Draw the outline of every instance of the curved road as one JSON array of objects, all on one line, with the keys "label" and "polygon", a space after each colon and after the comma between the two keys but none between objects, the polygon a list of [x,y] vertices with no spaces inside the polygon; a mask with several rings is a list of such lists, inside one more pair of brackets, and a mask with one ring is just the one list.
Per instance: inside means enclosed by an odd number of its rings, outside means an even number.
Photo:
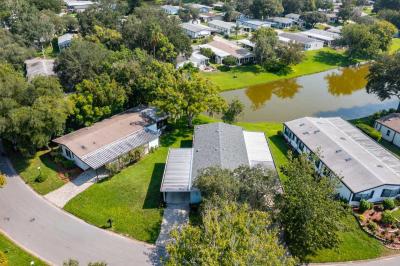
[{"label": "curved road", "polygon": [[96,261],[104,261],[111,265],[147,265],[158,264],[158,257],[154,247],[141,242],[132,240],[88,224],[56,207],[37,194],[23,182],[12,167],[8,159],[0,155],[0,170],[8,176],[8,182],[5,188],[0,189],[0,230],[24,248],[52,265],[62,265],[63,261],[73,258],[78,260],[83,265]]}]

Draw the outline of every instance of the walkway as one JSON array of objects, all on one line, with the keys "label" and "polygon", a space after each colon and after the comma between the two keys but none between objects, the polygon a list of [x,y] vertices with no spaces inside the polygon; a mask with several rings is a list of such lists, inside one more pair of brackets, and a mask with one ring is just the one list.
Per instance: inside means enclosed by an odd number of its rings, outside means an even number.
[{"label": "walkway", "polygon": [[96,180],[106,177],[105,173],[100,173],[98,177],[94,170],[88,170],[79,175],[78,177],[67,183],[61,187],[45,195],[45,198],[57,206],[63,208],[67,203],[70,200],[76,196],[81,193],[92,185],[98,181]]},{"label": "walkway", "polygon": [[70,258],[77,259],[83,265],[95,261],[104,261],[111,265],[147,265],[158,264],[159,259],[153,246],[126,238],[88,224],[54,206],[27,186],[15,172],[7,158],[0,156],[0,170],[8,176],[8,182],[5,188],[0,189],[0,230],[18,244],[37,256],[53,265],[62,265],[62,262]]},{"label": "walkway", "polygon": [[398,256],[384,257],[380,258],[371,260],[360,261],[356,261],[339,263],[315,263],[309,265],[314,266],[379,266],[399,266],[400,264],[400,256],[396,255]]},{"label": "walkway", "polygon": [[170,204],[164,209],[164,213],[160,231],[160,233],[156,242],[156,245],[159,249],[160,255],[165,256],[165,248],[168,243],[171,239],[170,236],[170,232],[175,228],[180,228],[184,225],[188,223],[189,219],[189,204]]}]

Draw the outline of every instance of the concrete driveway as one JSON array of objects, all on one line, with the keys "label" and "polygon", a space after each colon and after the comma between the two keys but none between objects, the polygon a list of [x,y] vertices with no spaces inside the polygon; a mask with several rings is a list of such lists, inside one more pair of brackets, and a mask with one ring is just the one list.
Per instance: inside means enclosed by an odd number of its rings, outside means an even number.
[{"label": "concrete driveway", "polygon": [[5,188],[0,189],[0,230],[21,246],[52,265],[62,265],[63,261],[72,258],[76,259],[83,265],[95,261],[104,261],[111,265],[153,265],[158,264],[158,256],[153,246],[123,237],[88,224],[77,218],[61,210],[37,194],[17,176],[8,159],[0,156],[0,170],[8,176],[8,182]]}]

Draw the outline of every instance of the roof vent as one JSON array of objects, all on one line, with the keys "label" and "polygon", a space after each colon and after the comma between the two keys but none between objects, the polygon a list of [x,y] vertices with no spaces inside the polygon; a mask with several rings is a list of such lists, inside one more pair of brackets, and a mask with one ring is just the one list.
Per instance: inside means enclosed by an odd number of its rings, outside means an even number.
[{"label": "roof vent", "polygon": [[314,133],[315,134],[319,133],[321,131],[319,130],[315,130]]},{"label": "roof vent", "polygon": [[348,162],[352,160],[350,157],[348,158],[346,158],[345,161]]},{"label": "roof vent", "polygon": [[83,149],[86,149],[85,145],[81,145],[82,150]]},{"label": "roof vent", "polygon": [[301,127],[305,125],[305,123],[301,123],[299,126]]},{"label": "roof vent", "polygon": [[346,140],[346,138],[342,137],[339,138],[342,140]]},{"label": "roof vent", "polygon": [[307,132],[303,132],[303,135],[308,135],[310,133],[306,131]]},{"label": "roof vent", "polygon": [[341,151],[343,150],[339,149],[334,152],[338,153],[343,152]]},{"label": "roof vent", "polygon": [[378,168],[383,168],[383,165],[379,165],[381,164],[377,165]]}]

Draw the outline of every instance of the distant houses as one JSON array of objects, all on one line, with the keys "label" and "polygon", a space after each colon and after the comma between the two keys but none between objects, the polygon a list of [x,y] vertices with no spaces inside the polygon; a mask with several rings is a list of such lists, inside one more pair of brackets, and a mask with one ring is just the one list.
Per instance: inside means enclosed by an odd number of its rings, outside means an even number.
[{"label": "distant houses", "polygon": [[195,39],[206,37],[211,35],[211,33],[215,31],[213,28],[200,24],[188,23],[182,23],[180,26],[183,30],[190,38]]},{"label": "distant houses", "polygon": [[181,8],[180,6],[164,5],[162,7],[161,5],[161,9],[167,14],[172,15],[177,15],[179,11]]},{"label": "distant houses", "polygon": [[67,10],[71,12],[75,12],[79,13],[84,11],[91,6],[95,4],[95,2],[91,1],[70,0],[69,0],[64,0],[65,3],[67,7]]},{"label": "distant houses", "polygon": [[72,42],[72,40],[74,36],[74,34],[68,33],[58,37],[58,47],[60,51],[61,51],[66,48],[70,46]]},{"label": "distant houses", "polygon": [[38,76],[55,76],[54,67],[55,60],[54,59],[34,58],[25,61],[26,72],[26,76],[28,80],[32,80],[34,78]]},{"label": "distant houses", "polygon": [[283,29],[289,28],[295,25],[295,21],[293,19],[285,17],[274,17],[270,19],[269,20],[274,23],[271,25],[276,28]]},{"label": "distant houses", "polygon": [[373,202],[380,202],[387,198],[392,198],[400,195],[400,159],[384,148],[348,122],[338,117],[322,118],[304,117],[284,123],[284,129],[283,133],[286,140],[293,149],[300,153],[305,153],[313,156],[316,170],[319,174],[336,179],[338,183],[337,188],[338,196],[346,200],[352,205],[358,205],[361,199],[363,199]]},{"label": "distant houses", "polygon": [[167,204],[182,203],[199,203],[201,200],[201,192],[193,184],[202,169],[210,167],[220,167],[224,169],[235,169],[240,166],[248,166],[253,167],[259,165],[275,172],[275,165],[265,136],[263,132],[252,132],[243,130],[241,127],[222,123],[212,123],[194,127],[193,148],[171,148],[169,151],[160,190],[163,194],[164,200]]},{"label": "distant houses", "polygon": [[112,162],[136,148],[143,147],[145,153],[159,145],[159,139],[160,131],[164,126],[165,117],[157,115],[156,109],[150,108],[138,107],[126,111],[94,124],[89,127],[83,128],[53,140],[53,141],[61,146],[61,154],[67,159],[74,162],[77,166],[83,170],[91,169],[96,170],[102,167],[108,163]]},{"label": "distant houses", "polygon": [[193,9],[198,10],[199,13],[210,13],[208,12],[212,11],[213,7],[208,6],[195,3],[189,3],[191,4],[187,4],[186,7]]},{"label": "distant houses", "polygon": [[268,21],[259,20],[253,19],[240,19],[236,21],[237,25],[241,26],[244,30],[249,32],[258,30],[259,29],[263,27],[267,27],[270,28],[275,23]]},{"label": "distant houses", "polygon": [[208,21],[208,26],[214,29],[219,33],[223,35],[230,35],[235,33],[235,29],[237,26],[235,23],[222,21],[223,20],[213,20],[209,22]]},{"label": "distant houses", "polygon": [[310,38],[311,38],[324,42],[325,45],[330,46],[332,45],[334,41],[340,38],[340,35],[337,33],[327,31],[323,30],[316,29],[313,29],[309,30],[301,32],[301,34],[302,34]]},{"label": "distant houses", "polygon": [[398,147],[400,147],[400,113],[393,113],[386,116],[380,118],[375,121],[375,126],[374,124],[375,129],[381,132],[382,136],[382,138]]}]

